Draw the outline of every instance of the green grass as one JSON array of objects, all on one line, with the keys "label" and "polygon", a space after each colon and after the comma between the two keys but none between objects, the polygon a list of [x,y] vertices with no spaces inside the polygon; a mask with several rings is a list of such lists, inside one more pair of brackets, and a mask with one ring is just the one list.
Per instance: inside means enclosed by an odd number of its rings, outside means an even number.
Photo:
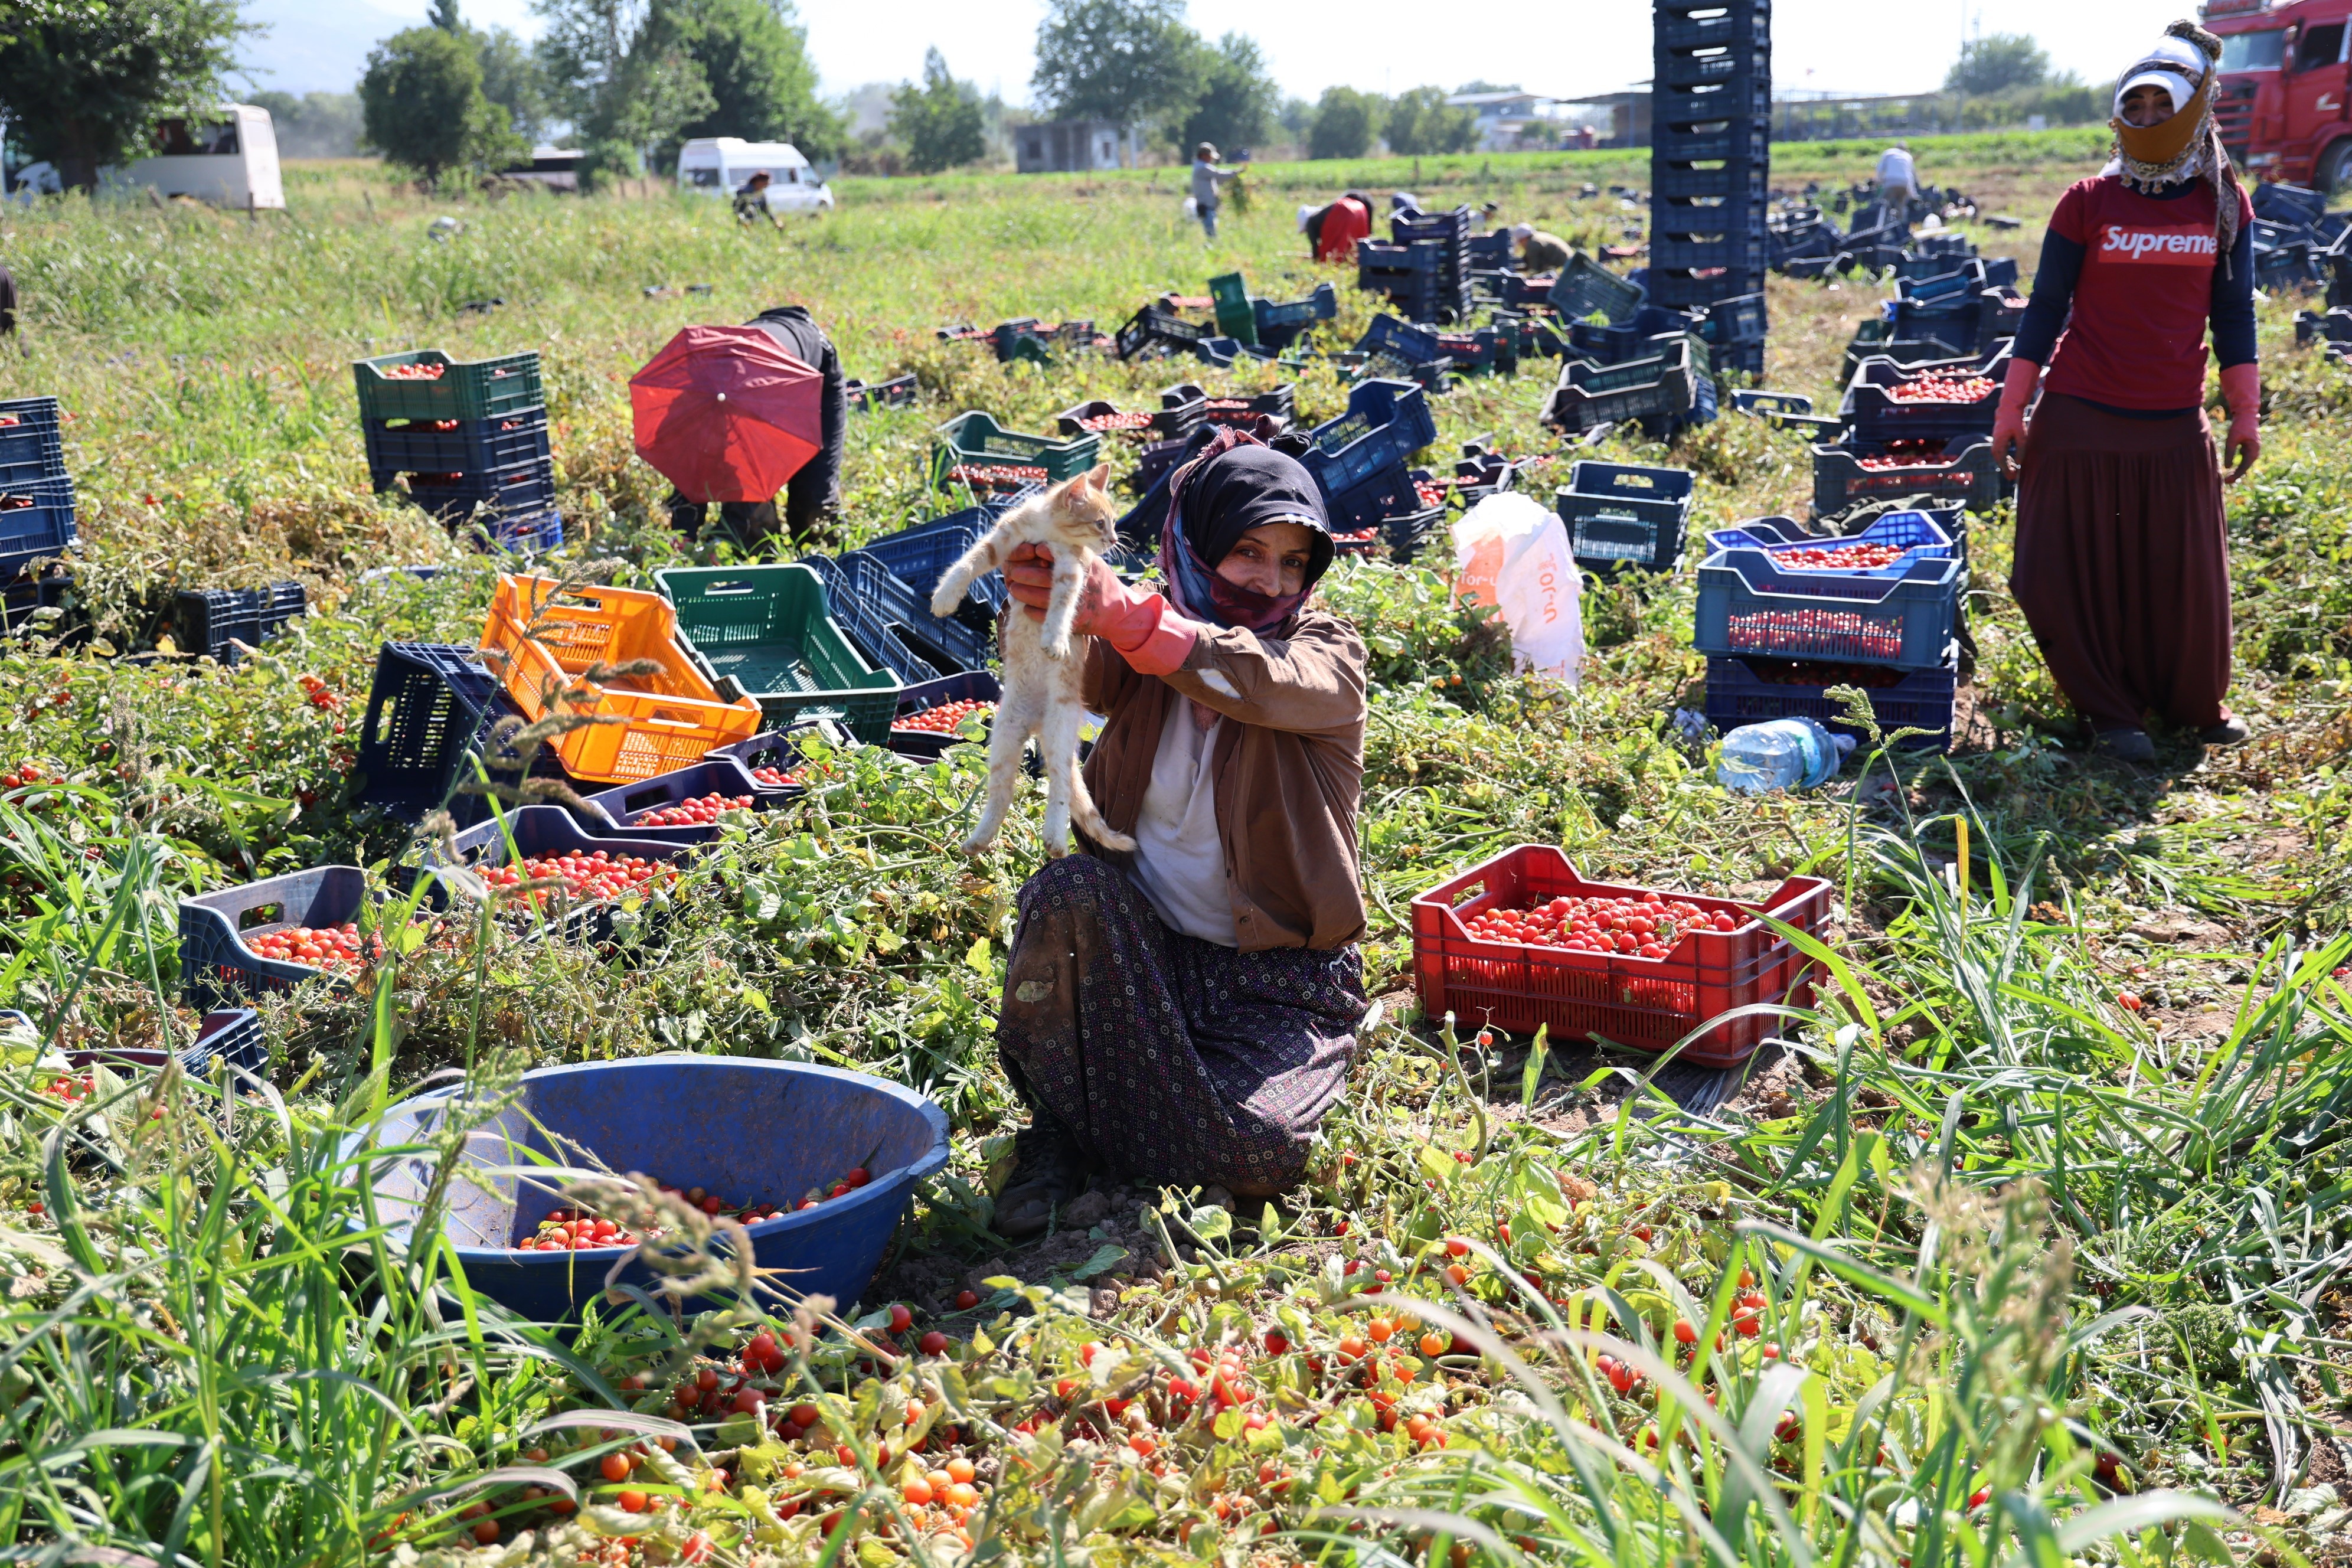
[{"label": "green grass", "polygon": [[[903,1500],[909,1435],[977,1462],[976,1560],[1195,1561],[1985,1563],[2317,1552],[2297,1513],[2255,1514],[2333,1475],[2351,1342],[2339,1292],[2352,1212],[2336,1138],[2352,1086],[2343,829],[2352,654],[2345,374],[2289,348],[2292,301],[2263,305],[2269,451],[2231,504],[2244,752],[2204,760],[2174,737],[2152,771],[2090,763],[2007,593],[2008,520],[1979,520],[1969,612],[1983,651],[1960,750],[1797,798],[1730,796],[1669,718],[1698,700],[1689,575],[1593,587],[1582,686],[1525,682],[1437,570],[1345,566],[1326,590],[1374,648],[1362,824],[1370,976],[1390,998],[1306,1187],[1256,1215],[1160,1194],[1036,1249],[990,1241],[986,1175],[1018,1113],[993,1059],[993,1000],[1034,837],[1019,824],[976,862],[955,853],[978,769],[907,770],[848,752],[802,804],[733,830],[593,949],[485,912],[350,990],[317,983],[265,1003],[268,1087],[240,1096],[167,1072],[100,1073],[94,1100],[60,1103],[27,1040],[9,1043],[0,1089],[0,1532],[45,1562],[80,1547],[192,1563],[345,1563],[413,1549],[429,1563],[602,1555],[623,1535],[656,1561],[821,1561],[823,1520],[854,1511],[857,1562],[967,1560],[947,1521]],[[1270,297],[1339,279],[1348,342],[1373,313],[1344,272],[1302,260],[1291,206],[1351,183],[1500,203],[1594,245],[1643,216],[1579,191],[1642,169],[1582,154],[1268,167],[1214,247],[1181,219],[1174,174],[844,183],[840,213],[770,234],[690,200],[422,199],[362,164],[292,168],[282,219],[71,203],[0,213],[28,325],[0,392],[56,391],[84,511],[78,583],[93,640],[0,649],[0,769],[35,763],[44,782],[0,796],[0,1000],[74,1047],[179,1041],[174,897],[319,863],[356,863],[399,887],[410,836],[347,797],[354,734],[379,641],[475,636],[494,568],[366,489],[347,362],[400,347],[543,352],[572,545],[557,568],[633,584],[690,556],[661,527],[661,484],[630,456],[625,381],[677,327],[801,299],[834,331],[852,374],[919,374],[924,405],[855,421],[845,481],[853,541],[944,509],[921,479],[929,426],[967,406],[1033,430],[1085,396],[1136,405],[1198,366],[998,366],[930,329],[1026,315],[1118,322],[1146,298],[1239,266]],[[527,1067],[676,1049],[845,1063],[925,1089],[950,1111],[956,1144],[856,1322],[899,1298],[952,1339],[954,1365],[887,1366],[835,1332],[755,1381],[824,1414],[828,1441],[794,1448],[674,1403],[673,1389],[793,1312],[772,1299],[687,1327],[629,1306],[570,1343],[434,1275],[438,1254],[388,1233],[368,1167],[341,1151],[426,1074],[455,1068],[488,1100]],[[1565,1042],[1468,1041],[1412,1015],[1404,905],[1444,876],[1518,842],[1559,843],[1589,875],[1757,899],[1794,873],[1832,877],[1841,906],[1818,994],[1785,1022],[1792,1050],[1716,1112],[1679,1111],[1644,1077],[1653,1063]],[[1612,441],[1601,455],[1678,462],[1698,474],[1696,528],[1801,508],[1811,471],[1797,438],[1728,418],[1665,449]],[[158,647],[173,589],[296,577],[314,610],[233,670]],[[2030,217],[2101,155],[2096,134],[1917,141],[1926,171]],[[1773,282],[1769,385],[1823,395],[1876,289]],[[1543,365],[1439,400],[1440,447],[1490,431],[1509,452],[1542,451]],[[1170,1392],[1192,1349],[1240,1348],[1249,1405],[1194,1411]],[[1874,144],[1783,147],[1780,174],[1838,183],[1866,171]],[[1343,1342],[1378,1318],[1405,1323],[1369,1387]],[[449,1539],[477,1496],[502,1521],[500,1552],[458,1552]],[[1152,1454],[1127,1443],[1096,1393],[1150,1413]],[[640,1433],[664,1436],[622,1486],[597,1467]],[[449,566],[434,583],[360,574],[398,561]],[[1469,1242],[1460,1289],[1441,1282],[1449,1237]],[[623,1489],[681,1500],[649,1516],[619,1511]],[[1337,386],[1304,383],[1311,417],[1338,410]],[[2032,228],[1983,240],[2031,258]]]}]

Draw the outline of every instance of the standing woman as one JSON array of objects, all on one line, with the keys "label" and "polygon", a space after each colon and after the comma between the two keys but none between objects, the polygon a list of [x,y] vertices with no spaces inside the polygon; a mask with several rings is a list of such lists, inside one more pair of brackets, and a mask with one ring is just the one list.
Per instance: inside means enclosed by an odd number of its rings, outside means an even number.
[{"label": "standing woman", "polygon": [[[2226,441],[2232,483],[2258,459],[2260,390],[2252,301],[2252,210],[2211,120],[2221,41],[2182,20],[2125,73],[2115,99],[2116,156],[2099,175],[2070,187],[2054,210],[1994,427],[1993,450],[2020,485],[2011,587],[2057,683],[2096,733],[2099,751],[2125,761],[2151,762],[2150,713],[2192,732],[2208,746],[2245,741],[2248,728],[2222,704],[2231,678],[2231,626],[2221,470],[2203,409],[2208,323],[2231,419]],[[2050,369],[2030,426],[2025,416],[2045,363]]]},{"label": "standing woman", "polygon": [[[1343,1089],[1365,1005],[1358,945],[1365,923],[1356,826],[1367,713],[1365,644],[1349,624],[1307,602],[1335,551],[1318,489],[1303,466],[1237,431],[1225,430],[1174,476],[1160,551],[1166,595],[1131,591],[1100,561],[1091,568],[1075,626],[1090,636],[1083,700],[1108,719],[1085,771],[1087,784],[1109,826],[1138,841],[1131,855],[1089,849],[1050,862],[1023,888],[997,1030],[1001,1060],[1034,1120],[1016,1138],[1017,1169],[997,1201],[995,1229],[1014,1239],[1039,1234],[1095,1172],[1184,1186],[1221,1184],[1241,1199],[1273,1197],[1302,1175],[1318,1123]],[[1050,554],[1024,545],[1004,567],[1011,595],[1039,615],[1050,587]]]}]

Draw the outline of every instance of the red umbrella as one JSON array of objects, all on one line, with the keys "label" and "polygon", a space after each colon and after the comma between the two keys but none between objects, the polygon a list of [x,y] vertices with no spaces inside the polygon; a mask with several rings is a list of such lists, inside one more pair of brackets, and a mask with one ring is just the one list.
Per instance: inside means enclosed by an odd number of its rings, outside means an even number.
[{"label": "red umbrella", "polygon": [[691,501],[769,501],[819,448],[822,437],[821,380],[818,372],[789,353],[766,332],[755,327],[711,325],[682,329],[630,382],[635,451]]}]

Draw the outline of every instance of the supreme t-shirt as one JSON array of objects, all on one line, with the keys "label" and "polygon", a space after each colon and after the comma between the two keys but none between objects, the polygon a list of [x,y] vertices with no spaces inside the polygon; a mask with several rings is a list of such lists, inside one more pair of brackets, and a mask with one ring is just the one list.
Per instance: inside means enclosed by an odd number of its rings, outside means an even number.
[{"label": "supreme t-shirt", "polygon": [[[2210,185],[2203,183],[2176,199],[2158,200],[2131,191],[2115,175],[2080,181],[2063,194],[2050,222],[2053,231],[2084,247],[2084,266],[2073,297],[2071,320],[2054,352],[2046,389],[2123,408],[2158,410],[2192,408],[2203,403],[2207,361],[2206,336],[2221,250],[2215,231],[2216,203]],[[2241,227],[2252,223],[2252,205],[2241,196]]]}]

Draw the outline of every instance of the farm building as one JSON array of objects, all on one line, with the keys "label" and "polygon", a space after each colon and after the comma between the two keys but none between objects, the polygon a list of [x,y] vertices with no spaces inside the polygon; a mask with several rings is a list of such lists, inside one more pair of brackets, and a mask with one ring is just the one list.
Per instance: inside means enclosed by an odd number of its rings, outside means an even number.
[{"label": "farm building", "polygon": [[1020,127],[1013,134],[1017,172],[1022,174],[1110,170],[1122,167],[1128,139],[1126,129],[1112,121],[1076,120]]}]

